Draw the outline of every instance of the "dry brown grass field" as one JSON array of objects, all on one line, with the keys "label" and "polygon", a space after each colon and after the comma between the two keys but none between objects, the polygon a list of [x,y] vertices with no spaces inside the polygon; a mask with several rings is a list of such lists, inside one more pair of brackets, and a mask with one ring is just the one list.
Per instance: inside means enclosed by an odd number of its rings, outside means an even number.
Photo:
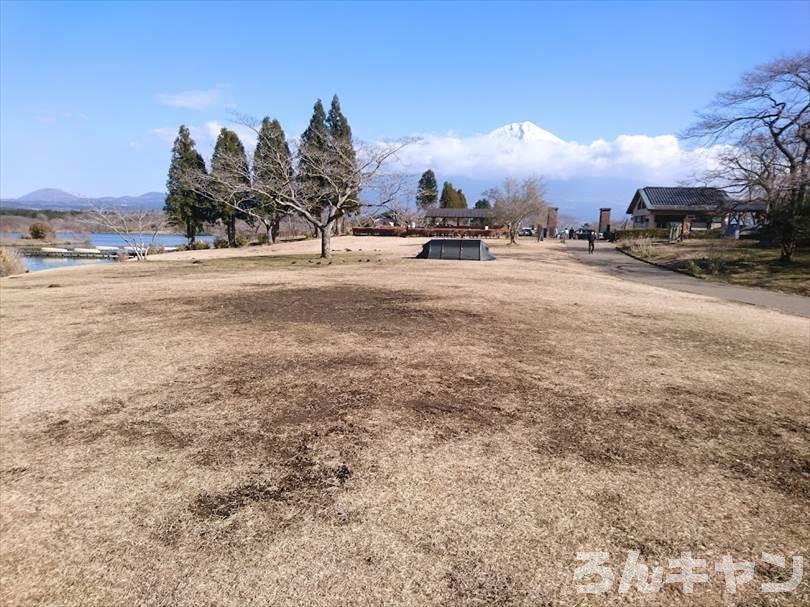
[{"label": "dry brown grass field", "polygon": [[[792,594],[760,594],[759,584],[789,573],[761,563],[761,552],[810,555],[810,325],[808,319],[632,283],[583,267],[558,242],[494,243],[495,263],[412,260],[422,240],[338,237],[332,264],[318,263],[314,240],[270,247],[177,253],[148,261],[45,272],[0,280],[0,367],[2,415],[0,602],[5,605],[670,605],[794,605],[810,603],[810,575]],[[725,553],[758,563],[755,579],[731,595],[716,572],[690,595],[672,583],[656,594],[616,592],[628,550],[638,550],[648,564],[664,564],[685,550],[712,563]],[[606,595],[577,595],[574,577],[577,550],[607,550],[617,580]]]}]

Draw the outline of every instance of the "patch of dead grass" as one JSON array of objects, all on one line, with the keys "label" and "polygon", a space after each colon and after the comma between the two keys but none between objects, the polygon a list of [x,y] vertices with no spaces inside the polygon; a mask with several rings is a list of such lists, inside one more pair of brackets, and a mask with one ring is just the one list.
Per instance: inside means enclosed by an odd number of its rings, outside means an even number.
[{"label": "patch of dead grass", "polygon": [[[60,275],[61,289],[16,289],[2,294],[2,353],[2,549],[0,598],[6,604],[319,604],[572,605],[581,600],[572,587],[577,549],[608,549],[619,574],[625,550],[636,549],[649,561],[664,562],[684,549],[709,558],[728,550],[741,558],[762,551],[800,552],[810,543],[808,483],[809,389],[801,362],[807,360],[808,327],[800,319],[667,293],[588,272],[551,244],[498,250],[495,264],[403,263],[399,247],[383,252],[384,263],[308,268],[304,273],[257,258],[186,276],[181,261],[151,264],[121,275],[105,270]],[[606,596],[603,604],[725,605],[728,598],[716,583],[694,598],[674,592]],[[749,591],[740,601],[759,600]]]}]

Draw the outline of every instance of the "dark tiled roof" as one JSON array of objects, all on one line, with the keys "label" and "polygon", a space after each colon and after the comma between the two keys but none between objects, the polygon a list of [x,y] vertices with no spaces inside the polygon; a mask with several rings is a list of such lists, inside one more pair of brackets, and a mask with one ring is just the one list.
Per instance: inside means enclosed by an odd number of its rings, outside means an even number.
[{"label": "dark tiled roof", "polygon": [[729,208],[734,211],[741,212],[763,212],[768,210],[768,204],[766,200],[756,199],[758,200],[735,200],[733,199],[729,201]]},{"label": "dark tiled roof", "polygon": [[714,211],[728,206],[731,201],[724,191],[716,188],[706,187],[647,187],[638,189],[626,213],[631,213],[639,201],[643,201],[645,206],[650,210],[697,211]]},{"label": "dark tiled roof", "polygon": [[429,209],[425,211],[425,217],[430,218],[491,218],[493,213],[491,209],[482,209],[448,208],[438,208],[434,209]]},{"label": "dark tiled roof", "polygon": [[717,208],[728,203],[728,197],[725,192],[716,188],[702,187],[646,187],[642,189],[647,207],[653,209],[688,209],[699,208],[708,210]]}]

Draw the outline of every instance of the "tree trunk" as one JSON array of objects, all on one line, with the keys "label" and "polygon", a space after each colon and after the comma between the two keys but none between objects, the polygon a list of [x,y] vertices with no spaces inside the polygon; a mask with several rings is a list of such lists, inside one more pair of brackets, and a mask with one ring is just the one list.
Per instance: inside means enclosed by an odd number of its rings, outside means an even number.
[{"label": "tree trunk", "polygon": [[268,223],[265,223],[266,236],[267,240],[267,244],[271,245],[274,244],[273,237],[272,224]]},{"label": "tree trunk", "polygon": [[334,220],[333,220],[321,228],[321,258],[331,258],[331,239]]},{"label": "tree trunk", "polygon": [[235,220],[236,221],[235,217],[227,221],[226,228],[227,238],[229,247],[235,247],[236,245]]},{"label": "tree trunk", "polygon": [[192,219],[188,219],[186,223],[186,232],[187,244],[189,248],[193,247],[195,243],[196,234],[196,230]]},{"label": "tree trunk", "polygon": [[280,231],[280,226],[281,218],[276,218],[272,225],[270,231],[271,237],[271,241],[270,239],[271,244],[275,244],[278,240],[279,235]]},{"label": "tree trunk", "polygon": [[780,259],[784,262],[792,262],[792,257],[796,247],[796,242],[792,239],[783,239],[781,243],[781,255]]}]

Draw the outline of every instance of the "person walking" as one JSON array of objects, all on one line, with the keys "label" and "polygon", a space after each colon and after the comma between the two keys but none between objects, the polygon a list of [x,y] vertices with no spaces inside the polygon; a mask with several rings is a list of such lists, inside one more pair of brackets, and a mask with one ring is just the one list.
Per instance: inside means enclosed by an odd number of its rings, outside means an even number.
[{"label": "person walking", "polygon": [[588,235],[588,251],[589,255],[594,253],[596,237],[596,232],[594,231],[590,231]]}]

